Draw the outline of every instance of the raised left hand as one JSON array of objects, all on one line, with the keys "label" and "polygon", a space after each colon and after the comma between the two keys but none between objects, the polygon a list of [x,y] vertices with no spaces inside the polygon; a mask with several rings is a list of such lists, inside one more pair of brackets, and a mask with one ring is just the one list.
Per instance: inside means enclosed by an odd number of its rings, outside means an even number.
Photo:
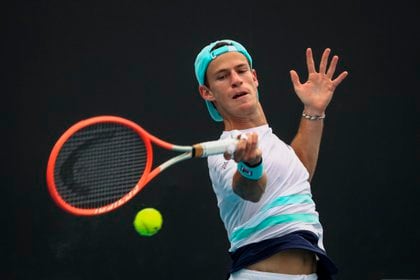
[{"label": "raised left hand", "polygon": [[306,49],[306,57],[308,72],[308,80],[302,84],[296,71],[291,69],[290,73],[295,92],[304,105],[304,110],[307,114],[320,116],[324,114],[327,107],[331,100],[337,86],[345,79],[348,74],[347,71],[342,72],[337,78],[333,79],[338,60],[338,56],[333,56],[328,68],[328,61],[331,50],[328,48],[324,50],[319,67],[319,72],[316,72],[315,65],[311,48]]}]

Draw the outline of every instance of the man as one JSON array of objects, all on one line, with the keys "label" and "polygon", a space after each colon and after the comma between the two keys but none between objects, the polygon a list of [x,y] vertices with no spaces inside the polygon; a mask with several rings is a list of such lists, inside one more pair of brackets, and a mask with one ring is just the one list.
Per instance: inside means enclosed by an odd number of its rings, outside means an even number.
[{"label": "man", "polygon": [[326,109],[333,95],[335,88],[347,77],[347,72],[341,73],[337,78],[333,79],[338,57],[334,55],[328,67],[330,49],[324,50],[318,72],[316,71],[311,49],[307,49],[306,56],[309,75],[307,81],[302,84],[297,73],[290,70],[291,79],[296,93],[304,105],[301,122],[296,136],[289,146],[272,133],[259,100],[257,73],[252,67],[252,59],[249,53],[240,43],[230,40],[221,40],[212,43],[202,49],[195,60],[195,72],[199,85],[199,92],[203,99],[213,120],[224,123],[224,130],[220,138],[235,137],[240,139],[233,154],[226,153],[222,156],[212,156],[208,158],[209,172],[214,191],[217,197],[220,214],[226,228],[231,246],[229,250],[233,261],[229,279],[330,279],[336,272],[336,267],[326,254],[323,246],[322,237],[323,232],[312,197],[309,183],[314,173],[317,161]]}]

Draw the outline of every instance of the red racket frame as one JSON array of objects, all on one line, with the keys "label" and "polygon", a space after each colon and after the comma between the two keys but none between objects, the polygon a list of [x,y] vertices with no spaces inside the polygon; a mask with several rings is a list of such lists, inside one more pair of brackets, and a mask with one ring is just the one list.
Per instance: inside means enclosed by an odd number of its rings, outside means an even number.
[{"label": "red racket frame", "polygon": [[[53,199],[60,207],[69,212],[76,215],[90,216],[105,213],[113,210],[128,202],[132,198],[143,189],[144,186],[164,169],[159,166],[152,170],[153,160],[153,153],[152,142],[163,148],[170,150],[177,150],[181,149],[187,153],[190,148],[192,151],[192,147],[186,146],[177,146],[162,140],[152,135],[137,124],[129,120],[115,116],[99,116],[83,120],[70,127],[58,140],[51,151],[48,162],[46,174],[48,188],[49,192]],[[147,154],[147,158],[145,167],[142,177],[139,173],[139,180],[132,190],[118,200],[108,205],[97,208],[87,209],[83,209],[75,207],[67,203],[60,195],[57,190],[54,175],[55,163],[61,149],[68,139],[80,130],[86,127],[99,123],[113,123],[120,124],[132,129],[134,131],[141,137],[144,142]]]}]

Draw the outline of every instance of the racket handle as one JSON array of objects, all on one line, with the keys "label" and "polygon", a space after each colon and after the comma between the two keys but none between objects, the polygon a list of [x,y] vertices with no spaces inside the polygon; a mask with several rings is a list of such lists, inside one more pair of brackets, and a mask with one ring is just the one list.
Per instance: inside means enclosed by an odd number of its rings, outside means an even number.
[{"label": "racket handle", "polygon": [[226,152],[233,154],[236,148],[236,144],[237,144],[239,140],[237,139],[232,138],[228,138],[228,139],[213,141],[205,142],[193,145],[194,151],[193,157],[207,157],[211,155],[222,154]]}]

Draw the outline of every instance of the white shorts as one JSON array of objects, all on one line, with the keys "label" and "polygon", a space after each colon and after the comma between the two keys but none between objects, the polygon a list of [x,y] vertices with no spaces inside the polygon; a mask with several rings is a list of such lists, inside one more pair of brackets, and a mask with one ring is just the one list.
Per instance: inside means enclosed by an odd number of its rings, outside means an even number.
[{"label": "white shorts", "polygon": [[318,279],[317,274],[301,275],[280,274],[278,273],[264,272],[245,269],[242,269],[232,274],[231,273],[229,280],[257,280],[255,279],[262,280],[314,280]]}]

